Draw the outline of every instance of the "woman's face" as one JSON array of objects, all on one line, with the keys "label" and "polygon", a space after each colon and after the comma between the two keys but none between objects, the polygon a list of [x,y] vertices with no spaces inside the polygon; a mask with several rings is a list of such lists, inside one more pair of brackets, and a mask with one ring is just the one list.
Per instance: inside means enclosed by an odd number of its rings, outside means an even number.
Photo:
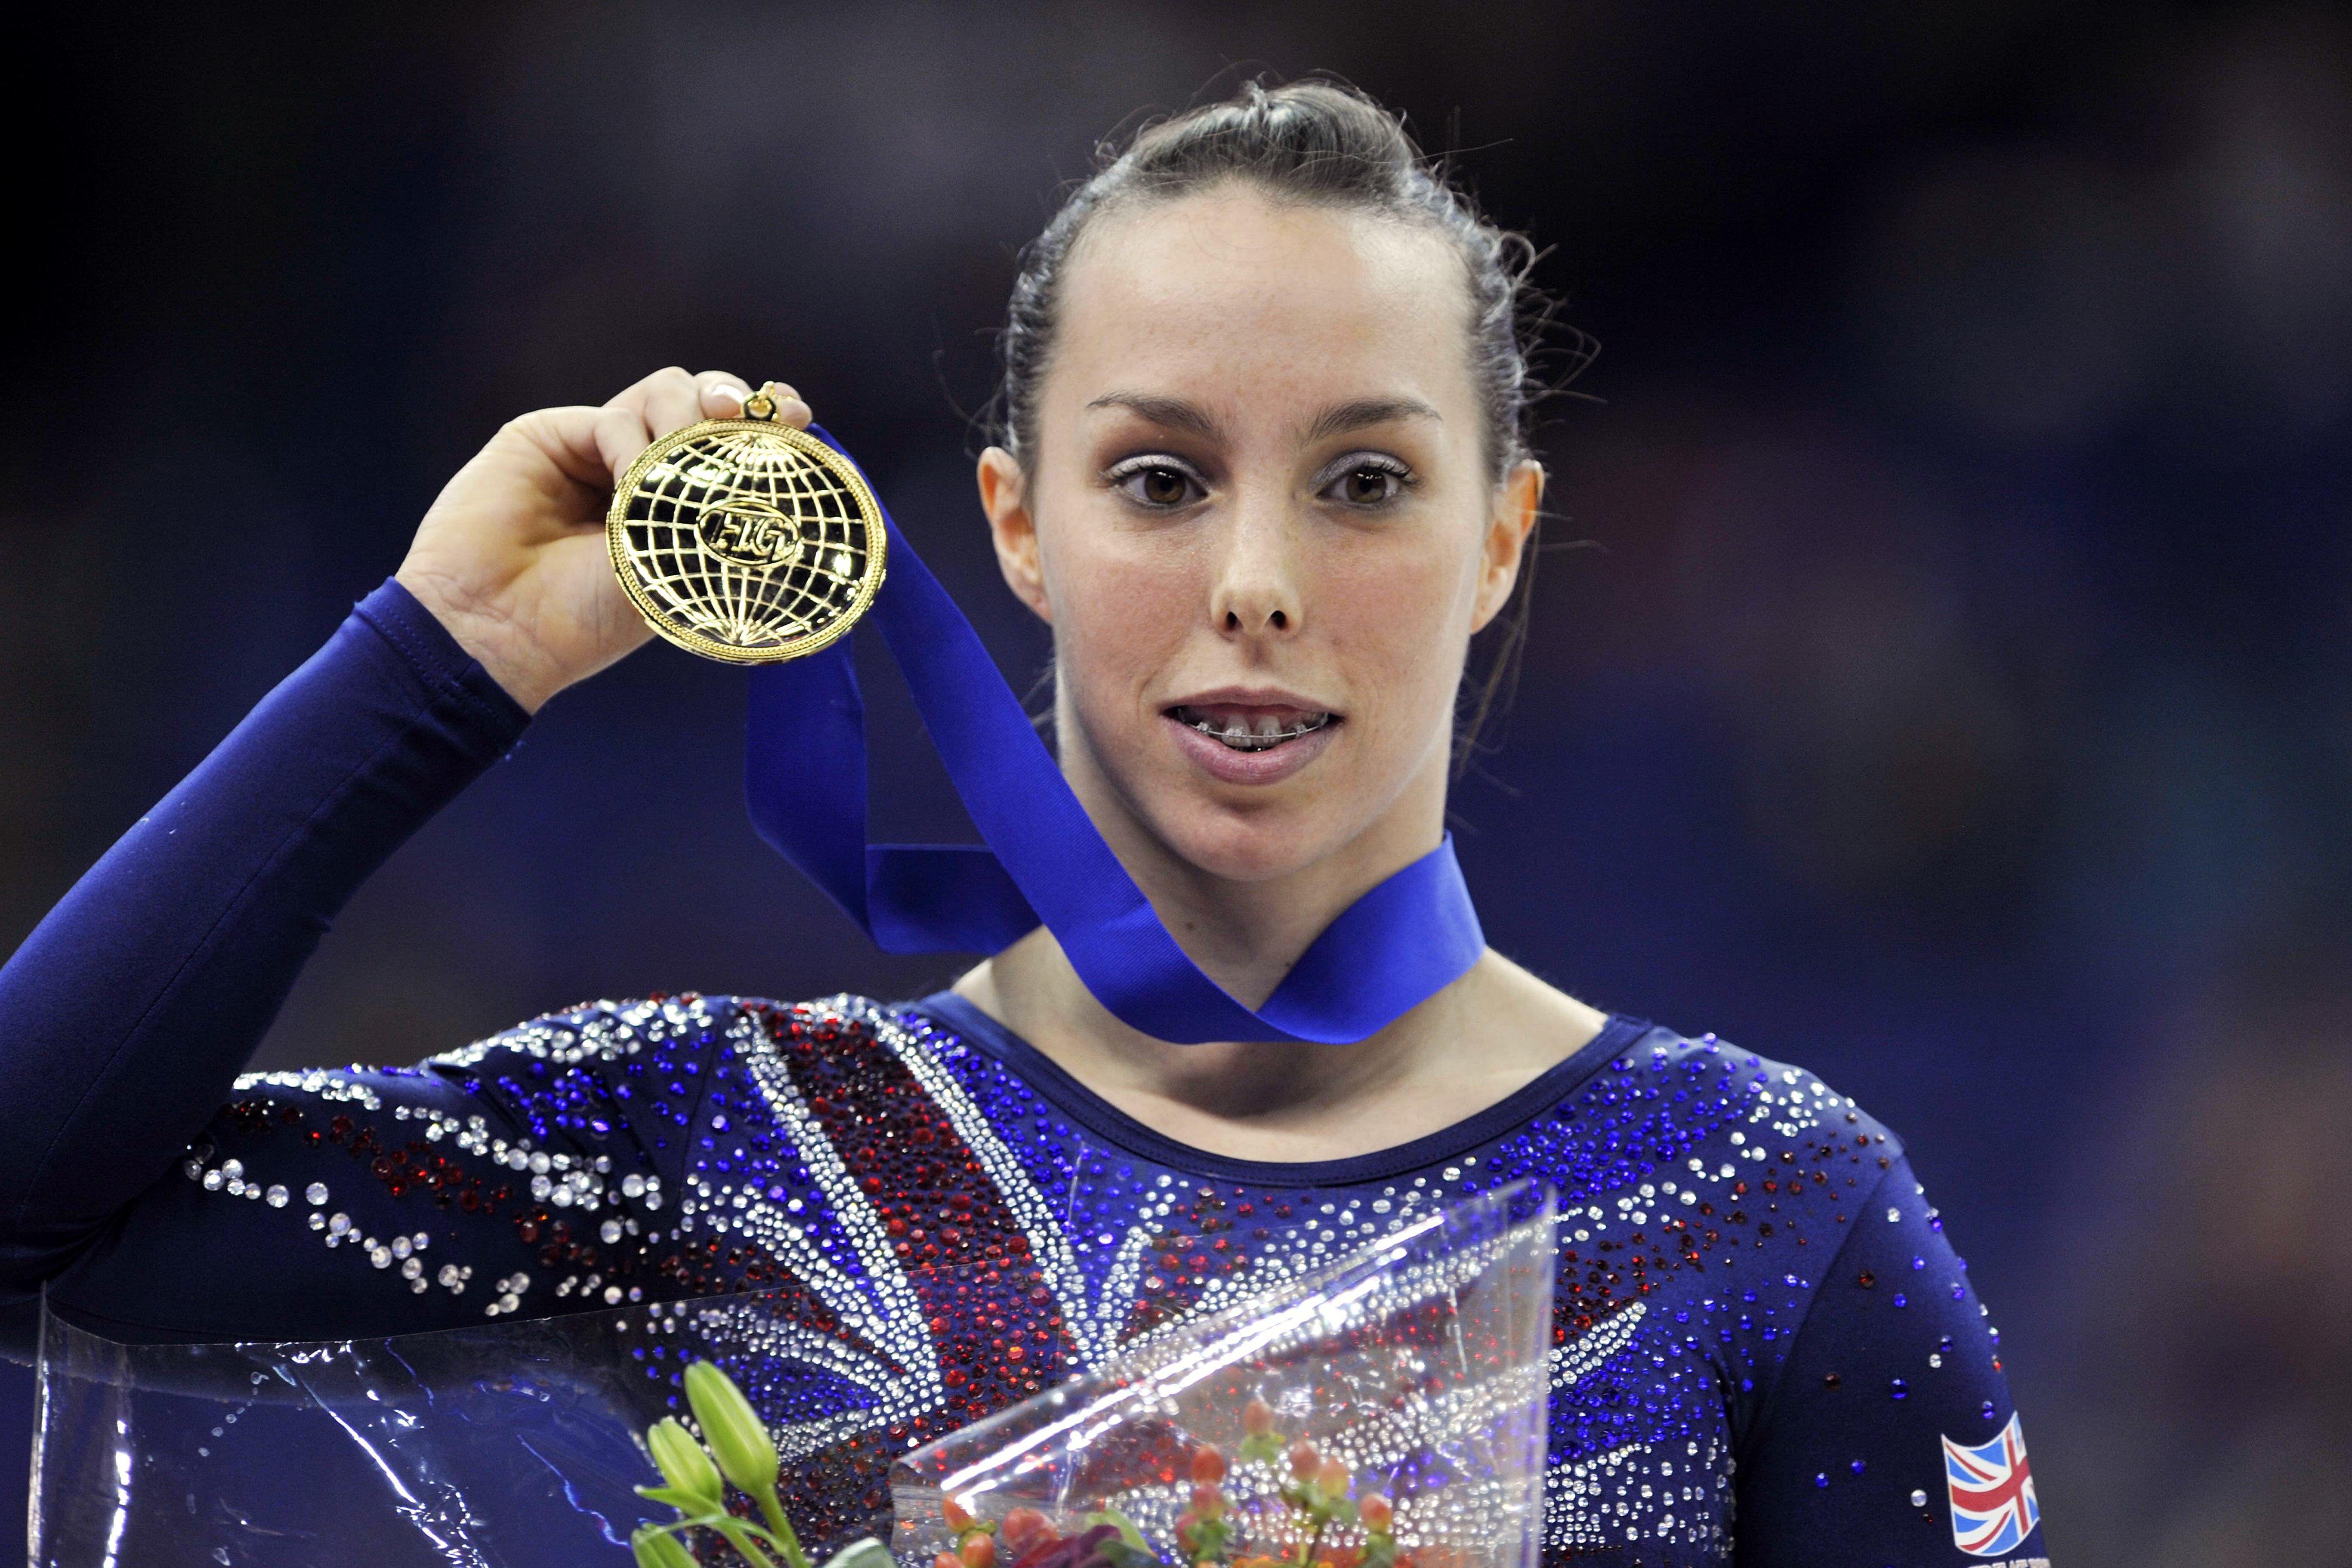
[{"label": "woman's face", "polygon": [[1441,830],[1455,690],[1470,636],[1504,605],[1541,490],[1541,469],[1527,463],[1496,484],[1469,364],[1467,288],[1456,253],[1431,229],[1340,211],[1279,204],[1234,183],[1179,199],[1110,210],[1093,220],[1065,268],[1054,352],[1037,398],[1037,442],[1025,472],[1000,449],[982,457],[981,486],[1007,581],[1055,629],[1062,755],[1075,788],[1121,853],[1161,849],[1215,877],[1252,883],[1281,878],[1349,851],[1381,863],[1370,879],[1434,847]]}]

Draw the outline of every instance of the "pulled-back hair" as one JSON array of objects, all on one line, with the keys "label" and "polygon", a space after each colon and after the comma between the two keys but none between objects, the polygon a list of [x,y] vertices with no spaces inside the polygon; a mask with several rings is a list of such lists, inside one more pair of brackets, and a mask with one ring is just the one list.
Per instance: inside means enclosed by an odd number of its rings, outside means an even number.
[{"label": "pulled-back hair", "polygon": [[[1533,406],[1542,389],[1533,367],[1549,313],[1528,279],[1538,254],[1526,237],[1487,222],[1469,195],[1423,154],[1397,116],[1346,83],[1310,79],[1270,87],[1253,79],[1234,97],[1144,125],[1123,148],[1103,144],[1095,174],[1072,190],[1043,232],[1024,248],[997,350],[1003,376],[985,419],[988,436],[1026,467],[1037,450],[1036,402],[1055,347],[1063,270],[1090,221],[1121,205],[1173,200],[1231,181],[1244,181],[1274,198],[1429,226],[1462,259],[1467,291],[1469,368],[1484,416],[1484,452],[1495,480],[1530,455]],[[1455,771],[1469,761],[1481,728],[1515,678],[1536,562],[1532,549],[1523,561],[1516,603],[1490,629],[1494,651],[1483,674],[1465,680]]]},{"label": "pulled-back hair", "polygon": [[1397,117],[1349,86],[1322,79],[1270,87],[1252,80],[1236,96],[1144,126],[1123,149],[1104,146],[1096,174],[1073,189],[1045,230],[1023,250],[998,349],[1003,373],[989,435],[1024,463],[1036,447],[1036,398],[1054,347],[1062,272],[1088,223],[1119,204],[1178,198],[1233,180],[1246,181],[1275,198],[1425,224],[1451,243],[1464,263],[1470,309],[1471,371],[1486,419],[1486,453],[1496,479],[1528,453],[1532,406],[1538,389],[1530,366],[1544,318],[1527,279],[1536,254],[1528,241],[1486,220],[1469,196],[1427,160]]}]

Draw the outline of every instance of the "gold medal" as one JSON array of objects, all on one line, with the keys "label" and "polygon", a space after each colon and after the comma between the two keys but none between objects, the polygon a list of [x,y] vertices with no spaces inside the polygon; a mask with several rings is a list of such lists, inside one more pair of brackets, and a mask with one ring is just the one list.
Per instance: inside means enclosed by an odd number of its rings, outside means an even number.
[{"label": "gold medal", "polygon": [[741,418],[704,421],[654,441],[632,465],[615,489],[607,521],[609,552],[622,586],[654,631],[670,642],[708,658],[743,664],[781,662],[817,651],[847,632],[870,605],[884,579],[887,542],[880,507],[855,467],[821,441],[776,419],[780,391],[772,382],[747,400]]}]

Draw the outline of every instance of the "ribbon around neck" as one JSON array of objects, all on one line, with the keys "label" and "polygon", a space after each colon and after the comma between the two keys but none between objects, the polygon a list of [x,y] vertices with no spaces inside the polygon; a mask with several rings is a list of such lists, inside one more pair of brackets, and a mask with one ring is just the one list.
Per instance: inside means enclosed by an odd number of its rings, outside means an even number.
[{"label": "ribbon around neck", "polygon": [[[1450,839],[1363,894],[1319,935],[1264,1005],[1252,1010],[1216,984],[1183,952],[1094,825],[974,630],[886,512],[887,576],[867,614],[901,670],[940,759],[986,846],[868,844],[866,835],[867,766],[863,707],[847,637],[813,655],[751,673],[745,790],[758,833],[814,882],[883,950],[995,953],[1042,922],[1051,930],[1087,990],[1116,1016],[1150,1037],[1185,1045],[1213,1041],[1351,1043],[1366,1038],[1463,974],[1485,951],[1483,933]],[[809,431],[848,459],[832,437],[814,425]]]}]

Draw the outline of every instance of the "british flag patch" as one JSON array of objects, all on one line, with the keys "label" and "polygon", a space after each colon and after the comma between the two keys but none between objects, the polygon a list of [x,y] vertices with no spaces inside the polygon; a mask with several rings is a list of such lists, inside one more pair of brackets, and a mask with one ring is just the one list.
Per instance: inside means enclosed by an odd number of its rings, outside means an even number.
[{"label": "british flag patch", "polygon": [[1971,1447],[1942,1436],[1954,1541],[1960,1551],[1980,1557],[1999,1557],[2017,1549],[2039,1524],[2039,1509],[2019,1419],[2013,1414],[2005,1426],[1988,1443]]}]

